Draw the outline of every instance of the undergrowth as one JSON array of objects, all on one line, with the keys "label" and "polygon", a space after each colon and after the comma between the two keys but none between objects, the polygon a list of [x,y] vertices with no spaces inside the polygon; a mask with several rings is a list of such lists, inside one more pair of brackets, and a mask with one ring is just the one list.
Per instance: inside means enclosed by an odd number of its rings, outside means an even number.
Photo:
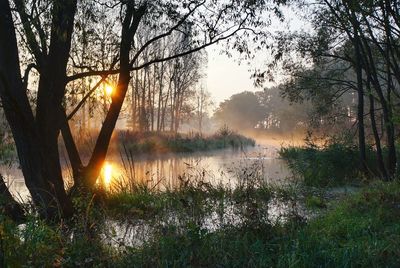
[{"label": "undergrowth", "polygon": [[[281,148],[278,152],[281,158],[286,161],[290,170],[294,173],[295,177],[299,177],[303,180],[304,184],[309,186],[326,187],[341,186],[353,183],[358,184],[366,177],[360,173],[359,151],[357,145],[348,140],[331,139],[322,145],[318,145],[307,139],[305,146],[301,147],[290,146]],[[376,177],[379,173],[377,169],[375,153],[372,147],[368,146],[366,149],[367,157],[367,166],[370,177]]]},{"label": "undergrowth", "polygon": [[[0,215],[0,267],[7,267],[294,267],[398,267],[400,263],[400,183],[396,181],[388,183],[372,182],[358,192],[339,200],[329,201],[312,194],[304,194],[303,189],[287,186],[272,186],[261,180],[256,166],[252,166],[238,173],[238,184],[233,187],[209,184],[205,180],[181,177],[178,187],[161,191],[142,184],[133,184],[128,187],[105,191],[101,186],[96,194],[76,197],[74,201],[76,215],[72,220],[53,225],[41,221],[33,213],[25,224],[17,225]],[[318,214],[312,214],[318,208]]]}]

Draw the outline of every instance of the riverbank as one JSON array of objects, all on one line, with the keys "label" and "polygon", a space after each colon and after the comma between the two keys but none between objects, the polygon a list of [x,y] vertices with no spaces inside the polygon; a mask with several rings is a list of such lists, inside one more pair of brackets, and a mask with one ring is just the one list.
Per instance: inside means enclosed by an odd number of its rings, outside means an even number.
[{"label": "riverbank", "polygon": [[[36,266],[54,266],[73,267],[82,266],[111,267],[208,267],[212,266],[231,267],[339,267],[351,266],[372,267],[382,266],[393,267],[399,265],[400,215],[398,207],[400,203],[400,186],[399,182],[385,183],[376,182],[366,186],[358,192],[334,201],[323,200],[321,205],[301,205],[305,197],[300,195],[296,197],[298,202],[292,202],[296,191],[263,186],[255,187],[248,185],[235,191],[195,185],[173,192],[156,193],[144,187],[138,187],[135,193],[131,192],[100,196],[94,199],[75,199],[76,206],[81,210],[73,224],[49,225],[32,216],[26,224],[21,227],[2,217],[0,222],[1,252],[0,260],[3,267]],[[272,210],[266,205],[275,203]],[[316,212],[311,218],[303,217]],[[278,203],[286,205],[276,209]]]},{"label": "riverbank", "polygon": [[139,132],[121,131],[117,133],[116,138],[119,151],[128,152],[135,154],[152,153],[158,154],[184,152],[192,152],[214,150],[231,148],[240,150],[248,146],[255,146],[255,140],[244,136],[233,131],[227,128],[223,128],[213,134],[207,135],[202,135],[198,133],[173,133]]},{"label": "riverbank", "polygon": [[[162,154],[202,152],[215,150],[228,149],[241,150],[247,147],[254,147],[256,144],[255,140],[240,134],[226,127],[223,127],[213,134],[201,134],[196,132],[182,133],[174,133],[164,132],[160,133],[154,132],[148,132],[116,131],[109,148],[110,154],[122,154],[132,156]],[[12,162],[17,161],[17,155],[15,146],[12,140],[6,143],[0,143],[0,162]],[[79,141],[80,147],[82,147],[82,153],[85,157],[89,157],[94,145],[95,139],[89,134]],[[60,140],[60,148],[65,152],[64,144]]]},{"label": "riverbank", "polygon": [[238,183],[236,188],[207,184],[201,174],[195,178],[181,177],[178,187],[161,191],[143,184],[132,183],[129,187],[109,191],[99,188],[97,194],[73,198],[77,214],[73,219],[56,225],[48,225],[32,214],[24,225],[17,225],[0,215],[0,264],[4,267],[37,266],[88,267],[209,267],[213,266],[228,267],[339,267],[348,266],[375,267],[380,266],[393,267],[399,265],[400,217],[400,182],[387,183],[372,181],[355,190],[345,191],[329,188],[310,187],[301,184],[274,186],[264,181],[257,166],[250,166],[236,173]]}]

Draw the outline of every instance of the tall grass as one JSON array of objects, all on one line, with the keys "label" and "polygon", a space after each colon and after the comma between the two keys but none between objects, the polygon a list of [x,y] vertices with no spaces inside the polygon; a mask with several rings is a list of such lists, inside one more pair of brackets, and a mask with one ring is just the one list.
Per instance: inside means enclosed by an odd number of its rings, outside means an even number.
[{"label": "tall grass", "polygon": [[[210,189],[193,185],[176,192],[157,193],[139,188],[137,193],[123,193],[106,196],[92,203],[88,200],[79,200],[77,206],[81,207],[82,213],[74,219],[74,223],[63,223],[59,225],[49,225],[32,216],[24,226],[18,226],[1,216],[0,221],[0,263],[2,267],[49,267],[53,266],[72,267],[397,267],[400,263],[400,214],[397,207],[400,202],[400,183],[377,183],[352,196],[333,204],[327,212],[307,222],[296,213],[287,213],[283,220],[271,221],[270,212],[264,205],[277,198],[286,202],[294,196],[291,191],[281,191],[266,187],[251,187],[242,184],[244,188],[228,192],[220,188]],[[111,231],[110,226],[110,218],[114,222],[122,222],[137,231],[129,239],[135,239],[148,230],[141,243],[134,245],[116,235],[121,229]],[[137,225],[149,227],[134,229]],[[122,204],[126,207],[116,207]]]},{"label": "tall grass", "polygon": [[[241,253],[241,257],[236,260],[237,264],[244,264],[249,261],[246,256],[251,253],[251,247],[243,251],[248,245],[253,244],[255,248],[264,248],[261,244],[266,242],[263,237],[259,242],[253,240],[276,225],[277,217],[289,218],[296,209],[295,205],[287,206],[291,209],[271,212],[271,202],[287,204],[293,200],[285,198],[291,195],[284,189],[278,189],[267,184],[259,177],[254,165],[239,173],[239,183],[235,189],[221,185],[212,185],[206,182],[203,177],[196,178],[182,176],[178,187],[162,191],[142,183],[133,183],[128,187],[115,188],[111,191],[106,191],[99,184],[99,191],[93,196],[81,196],[73,198],[77,214],[72,221],[55,226],[51,226],[39,220],[33,215],[22,229],[4,218],[0,218],[0,230],[4,230],[0,237],[2,248],[2,259],[5,267],[32,266],[53,266],[74,267],[78,266],[149,267],[171,265],[179,266],[194,265],[209,265],[221,257],[224,251],[206,254],[207,250],[216,249],[232,240],[236,240],[237,245],[231,245],[230,249]],[[149,230],[136,247],[131,242],[143,233],[145,229]],[[132,236],[132,230],[141,230]],[[123,226],[127,227],[126,232],[122,231]]]},{"label": "tall grass", "polygon": [[[307,142],[305,146],[301,147],[290,146],[281,148],[279,152],[280,157],[286,161],[288,166],[295,176],[300,177],[307,186],[338,186],[353,183],[358,183],[365,179],[363,174],[360,173],[359,149],[352,141],[333,139],[327,142],[323,145],[317,145],[312,142]],[[368,146],[366,149],[367,155],[367,166],[371,178],[379,175],[376,164],[376,158],[375,153],[372,147]]]},{"label": "tall grass", "polygon": [[[50,225],[38,219],[36,215],[31,215],[24,225],[17,225],[0,214],[0,267],[218,267],[399,267],[400,253],[399,249],[400,233],[400,183],[373,183],[360,192],[344,199],[326,205],[291,186],[272,186],[263,180],[259,165],[255,163],[235,172],[238,183],[233,187],[209,184],[201,171],[197,177],[181,176],[177,187],[161,191],[152,184],[132,182],[128,184],[115,185],[111,190],[105,190],[101,185],[95,194],[78,196],[73,199],[76,215],[72,220],[55,225]],[[319,217],[304,208],[303,203],[310,203],[310,209],[319,208]]]},{"label": "tall grass", "polygon": [[205,151],[208,150],[223,149],[227,148],[240,149],[247,146],[255,146],[255,140],[248,138],[233,131],[226,127],[224,127],[214,134],[206,136],[196,133],[181,134],[177,133],[143,133],[127,131],[119,133],[118,138],[119,143],[135,153],[164,153]]}]

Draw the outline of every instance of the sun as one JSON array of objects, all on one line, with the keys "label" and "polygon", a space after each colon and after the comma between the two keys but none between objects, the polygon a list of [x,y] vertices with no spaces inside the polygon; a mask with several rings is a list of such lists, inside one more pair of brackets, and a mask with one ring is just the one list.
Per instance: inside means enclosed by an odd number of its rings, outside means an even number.
[{"label": "sun", "polygon": [[112,96],[114,90],[113,86],[112,86],[108,84],[107,84],[105,88],[105,92],[107,96]]}]

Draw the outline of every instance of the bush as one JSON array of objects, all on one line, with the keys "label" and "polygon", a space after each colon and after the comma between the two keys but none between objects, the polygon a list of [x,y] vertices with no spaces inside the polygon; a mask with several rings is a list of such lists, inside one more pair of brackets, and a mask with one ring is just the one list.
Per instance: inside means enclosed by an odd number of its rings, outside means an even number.
[{"label": "bush", "polygon": [[15,160],[17,156],[16,155],[16,149],[14,144],[12,143],[2,143],[0,139],[0,162],[11,162]]},{"label": "bush", "polygon": [[[347,140],[332,139],[322,146],[318,146],[314,143],[308,141],[304,147],[282,147],[279,152],[280,157],[286,161],[290,169],[294,174],[302,179],[307,186],[320,186],[324,187],[331,186],[338,186],[354,182],[360,182],[364,175],[360,173],[359,151],[357,145]],[[375,153],[371,146],[367,146],[367,165],[372,176],[377,176],[376,158]]]},{"label": "bush", "polygon": [[213,135],[207,136],[203,136],[198,133],[190,133],[186,135],[181,134],[161,133],[162,134],[152,133],[121,132],[118,138],[119,144],[124,151],[128,151],[134,153],[143,153],[192,152],[229,148],[236,149],[240,149],[247,146],[255,146],[255,141],[242,135],[236,133],[225,126]]},{"label": "bush", "polygon": [[282,256],[280,266],[285,267],[399,267],[400,263],[400,213],[398,207],[400,200],[400,186],[398,182],[392,183],[376,183],[356,194],[337,203],[334,209],[321,217],[313,220],[304,228],[299,229],[292,242],[288,243]]}]

